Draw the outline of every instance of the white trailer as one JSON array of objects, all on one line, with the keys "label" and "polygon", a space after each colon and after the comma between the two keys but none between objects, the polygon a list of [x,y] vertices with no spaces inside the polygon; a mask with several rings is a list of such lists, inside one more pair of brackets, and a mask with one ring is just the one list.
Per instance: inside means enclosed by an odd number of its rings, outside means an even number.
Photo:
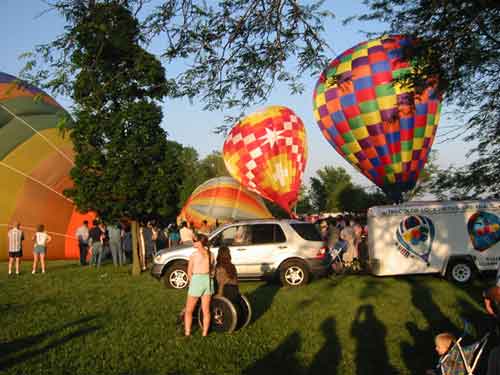
[{"label": "white trailer", "polygon": [[474,201],[414,202],[399,205],[375,206],[368,209],[368,244],[371,270],[373,274],[378,276],[412,274],[439,273],[459,283],[466,283],[472,279],[475,274],[489,270],[496,270],[500,259],[500,200],[478,200]]}]

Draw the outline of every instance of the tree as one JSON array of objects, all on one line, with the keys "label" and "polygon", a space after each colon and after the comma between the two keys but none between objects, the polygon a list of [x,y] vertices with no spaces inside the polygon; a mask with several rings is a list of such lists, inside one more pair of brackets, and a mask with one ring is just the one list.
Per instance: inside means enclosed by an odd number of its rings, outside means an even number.
[{"label": "tree", "polygon": [[378,188],[374,191],[370,192],[358,185],[348,185],[340,192],[338,197],[339,203],[340,211],[345,212],[366,214],[368,209],[373,206],[390,204],[391,202],[390,198]]},{"label": "tree", "polygon": [[[72,98],[75,103],[75,122],[70,134],[76,151],[75,166],[71,171],[71,176],[75,184],[74,188],[65,191],[81,211],[96,211],[103,219],[111,221],[128,218],[134,221],[166,215],[172,215],[174,208],[170,203],[177,198],[171,187],[178,182],[171,168],[176,166],[165,162],[169,151],[164,130],[160,127],[162,112],[157,103],[168,91],[163,68],[158,60],[139,46],[139,24],[127,8],[113,2],[108,4],[98,4],[82,13],[72,29],[74,47],[71,56],[71,67],[77,72],[72,87]],[[137,272],[137,259],[135,250],[133,271]]]},{"label": "tree", "polygon": [[229,176],[222,156],[220,152],[214,151],[199,161],[199,156],[196,150],[191,147],[183,147],[181,154],[181,168],[176,172],[182,176],[180,187],[178,203],[177,205],[180,210],[183,207],[189,197],[198,186],[208,180],[216,177]]},{"label": "tree", "polygon": [[310,178],[311,186],[310,194],[313,207],[319,212],[332,212],[341,211],[341,207],[339,205],[339,193],[347,187],[352,186],[351,177],[343,167],[337,167],[326,166],[316,172],[317,177]]},{"label": "tree", "polygon": [[198,169],[200,175],[201,183],[209,179],[217,177],[229,176],[222,154],[218,151],[214,151],[209,154],[198,163],[199,166]]},{"label": "tree", "polygon": [[182,208],[189,197],[199,184],[199,179],[197,174],[198,168],[198,153],[194,148],[190,147],[184,147],[180,156],[182,168],[178,171],[182,176],[182,182],[180,188],[179,194],[178,209],[183,209]]},{"label": "tree", "polygon": [[[322,36],[325,20],[334,15],[323,7],[323,0],[311,0],[304,4],[296,0],[223,0],[216,2],[207,2],[203,0],[165,0],[145,17],[141,30],[143,37],[148,40],[163,36],[166,45],[163,57],[167,64],[177,61],[186,62],[184,70],[176,77],[168,81],[168,95],[175,97],[201,98],[209,110],[228,108],[237,108],[242,112],[252,104],[264,101],[277,82],[288,84],[292,93],[302,92],[304,88],[298,78],[306,71],[311,71],[315,74],[323,69],[328,61],[324,54],[329,45]],[[63,34],[54,41],[36,47],[34,53],[30,54],[22,76],[36,82],[40,86],[62,94],[71,94],[74,69],[69,58],[77,47],[74,41],[75,26],[89,10],[101,3],[119,4],[139,15],[145,0],[54,0],[51,7],[64,16],[68,24]],[[234,124],[236,118],[227,116],[228,123]]]},{"label": "tree", "polygon": [[365,0],[372,12],[356,17],[361,20],[380,20],[389,24],[389,32],[409,35],[417,40],[416,45],[404,52],[412,59],[415,69],[413,73],[403,78],[406,84],[421,89],[431,77],[439,77],[438,86],[445,99],[461,117],[456,118],[460,124],[446,134],[450,138],[464,137],[465,141],[476,141],[477,145],[469,153],[471,162],[463,168],[453,168],[438,174],[435,180],[439,190],[448,190],[453,194],[461,196],[495,196],[500,189],[500,160],[497,156],[500,152],[500,59],[500,3],[496,0],[451,0],[447,1],[413,0]]},{"label": "tree", "polygon": [[310,177],[310,196],[312,207],[318,212],[323,212],[327,211],[326,206],[327,197],[327,193],[325,187],[322,182],[318,177]]},{"label": "tree", "polygon": [[295,209],[297,215],[302,215],[311,213],[313,211],[313,207],[311,203],[311,200],[306,187],[302,185],[299,192],[299,197]]}]

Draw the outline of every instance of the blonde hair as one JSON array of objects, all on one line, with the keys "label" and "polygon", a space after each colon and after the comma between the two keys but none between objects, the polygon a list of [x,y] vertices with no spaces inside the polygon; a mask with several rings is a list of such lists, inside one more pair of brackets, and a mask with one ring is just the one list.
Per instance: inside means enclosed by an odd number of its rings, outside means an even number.
[{"label": "blonde hair", "polygon": [[452,343],[456,341],[456,340],[455,336],[451,333],[447,332],[445,332],[438,334],[435,338],[435,343],[436,345],[441,344],[445,344],[449,347],[448,348],[452,345]]}]

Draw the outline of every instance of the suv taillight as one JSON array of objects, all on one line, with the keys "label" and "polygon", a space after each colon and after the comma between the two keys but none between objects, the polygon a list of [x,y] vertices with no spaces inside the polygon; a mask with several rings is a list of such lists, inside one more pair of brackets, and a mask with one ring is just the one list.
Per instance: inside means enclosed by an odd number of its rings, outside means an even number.
[{"label": "suv taillight", "polygon": [[327,247],[320,247],[322,248],[318,249],[317,253],[315,257],[315,258],[320,259],[326,258],[325,257],[327,253]]}]

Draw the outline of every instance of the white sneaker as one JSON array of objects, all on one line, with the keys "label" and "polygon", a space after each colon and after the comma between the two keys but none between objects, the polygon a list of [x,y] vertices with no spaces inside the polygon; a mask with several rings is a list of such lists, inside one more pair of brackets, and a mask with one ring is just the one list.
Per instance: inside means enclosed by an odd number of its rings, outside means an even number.
[{"label": "white sneaker", "polygon": [[35,274],[37,272],[34,270],[33,269],[32,274]]}]

